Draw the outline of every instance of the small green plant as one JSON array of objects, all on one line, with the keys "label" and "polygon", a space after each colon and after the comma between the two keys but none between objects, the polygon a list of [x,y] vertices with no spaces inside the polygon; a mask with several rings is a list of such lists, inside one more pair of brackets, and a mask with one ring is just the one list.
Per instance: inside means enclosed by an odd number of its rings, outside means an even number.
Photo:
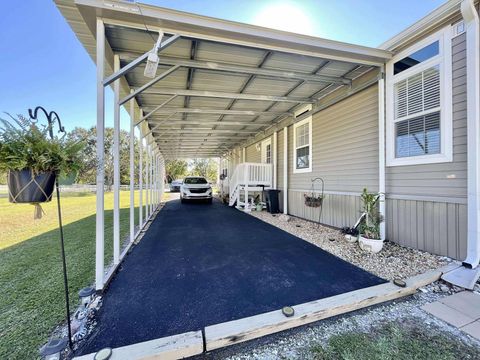
[{"label": "small green plant", "polygon": [[82,141],[76,141],[70,140],[65,137],[60,137],[56,136],[51,140],[49,136],[49,126],[41,125],[21,115],[14,117],[7,113],[9,120],[0,118],[0,171],[19,171],[25,169],[31,169],[35,175],[44,172],[53,172],[57,175],[66,175],[73,172],[78,171],[81,165],[80,155],[84,145]]},{"label": "small green plant", "polygon": [[383,220],[383,216],[379,213],[378,205],[379,193],[369,193],[366,188],[364,188],[361,196],[363,207],[363,212],[365,215],[364,219],[360,227],[360,231],[363,237],[370,239],[380,239],[380,225]]}]

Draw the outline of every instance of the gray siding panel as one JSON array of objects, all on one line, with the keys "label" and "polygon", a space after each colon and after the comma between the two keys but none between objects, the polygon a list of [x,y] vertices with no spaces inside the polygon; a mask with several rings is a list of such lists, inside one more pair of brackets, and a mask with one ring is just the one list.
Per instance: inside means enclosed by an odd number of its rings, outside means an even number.
[{"label": "gray siding panel", "polygon": [[289,188],[293,190],[300,190],[311,189],[311,178],[320,177],[325,180],[325,189],[329,191],[360,192],[365,187],[372,191],[378,191],[378,87],[375,85],[340,102],[314,115],[312,122],[312,173],[293,174],[293,127],[289,128],[288,140]]},{"label": "gray siding panel", "polygon": [[[467,148],[466,144],[467,134],[466,107],[466,41],[465,34],[452,39],[452,54],[453,87],[452,92],[453,100],[453,162],[445,163],[391,167],[387,167],[386,178],[386,188],[387,194],[408,195],[466,198],[467,194]],[[441,211],[436,208],[432,211]]]},{"label": "gray siding panel", "polygon": [[467,206],[464,204],[458,204],[424,201],[409,200],[387,199],[386,203],[387,233],[387,239],[408,247],[415,248],[436,254],[447,256],[458,259],[463,259],[466,254],[467,235],[466,234],[466,211]]}]

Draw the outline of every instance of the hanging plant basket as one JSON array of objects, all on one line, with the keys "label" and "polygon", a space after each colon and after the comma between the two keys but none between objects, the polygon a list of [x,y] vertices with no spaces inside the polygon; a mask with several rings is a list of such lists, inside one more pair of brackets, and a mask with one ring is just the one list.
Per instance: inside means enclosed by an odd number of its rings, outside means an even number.
[{"label": "hanging plant basket", "polygon": [[308,207],[319,207],[322,205],[323,201],[323,196],[316,196],[313,194],[304,194],[305,204]]},{"label": "hanging plant basket", "polygon": [[31,203],[36,204],[51,201],[55,183],[55,179],[56,177],[54,172],[46,172],[35,175],[34,174],[31,169],[26,169],[18,171],[9,170],[8,177],[9,201],[12,203]]}]

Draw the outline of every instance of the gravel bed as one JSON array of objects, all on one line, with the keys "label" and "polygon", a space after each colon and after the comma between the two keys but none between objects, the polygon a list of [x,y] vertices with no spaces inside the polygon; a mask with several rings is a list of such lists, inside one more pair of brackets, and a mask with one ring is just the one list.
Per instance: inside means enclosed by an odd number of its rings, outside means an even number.
[{"label": "gravel bed", "polygon": [[348,243],[339,230],[318,224],[313,222],[290,216],[280,215],[273,215],[267,212],[261,212],[251,211],[251,215],[266,222],[305,240],[355,265],[380,277],[389,280],[396,278],[406,278],[432,270],[436,269],[449,263],[454,260],[449,258],[433,255],[426,252],[401,246],[392,242],[386,241],[381,252],[376,254],[372,254],[361,250],[357,243]]},{"label": "gravel bed", "polygon": [[[420,308],[425,304],[431,303],[462,289],[451,287],[440,281],[424,287],[416,294],[406,298],[393,301],[343,315],[327,319],[305,326],[226,348],[198,357],[201,359],[248,360],[258,359],[267,360],[280,359],[305,360],[314,359],[311,349],[314,345],[325,345],[331,336],[343,334],[349,332],[363,332],[368,333],[386,323],[394,322],[400,324],[421,324],[427,333],[442,334],[456,341],[477,347],[480,353],[480,341],[477,340],[454,327],[434,317]],[[448,291],[441,291],[440,288],[448,287]],[[476,292],[480,293],[480,286],[476,286]]]}]

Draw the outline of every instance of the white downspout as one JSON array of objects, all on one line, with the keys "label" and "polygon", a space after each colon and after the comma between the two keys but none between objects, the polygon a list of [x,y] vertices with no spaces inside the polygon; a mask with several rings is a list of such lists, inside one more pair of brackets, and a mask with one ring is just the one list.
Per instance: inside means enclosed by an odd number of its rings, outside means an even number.
[{"label": "white downspout", "polygon": [[461,4],[461,11],[465,22],[466,34],[466,46],[467,52],[466,56],[467,66],[467,141],[468,145],[467,149],[468,179],[467,187],[468,191],[468,221],[467,256],[463,263],[466,268],[474,268],[478,266],[480,258],[480,235],[479,231],[480,217],[480,145],[479,137],[480,131],[480,89],[479,84],[480,78],[479,74],[480,68],[480,43],[479,38],[480,32],[479,17],[475,7],[473,0],[463,0]]},{"label": "white downspout", "polygon": [[385,216],[385,147],[385,88],[384,71],[384,67],[382,66],[380,72],[381,77],[378,82],[378,100],[379,122],[379,192],[380,196],[379,201],[379,212],[384,217],[384,221],[380,223],[380,234],[381,240],[385,240],[386,233],[385,228],[386,219]]}]

